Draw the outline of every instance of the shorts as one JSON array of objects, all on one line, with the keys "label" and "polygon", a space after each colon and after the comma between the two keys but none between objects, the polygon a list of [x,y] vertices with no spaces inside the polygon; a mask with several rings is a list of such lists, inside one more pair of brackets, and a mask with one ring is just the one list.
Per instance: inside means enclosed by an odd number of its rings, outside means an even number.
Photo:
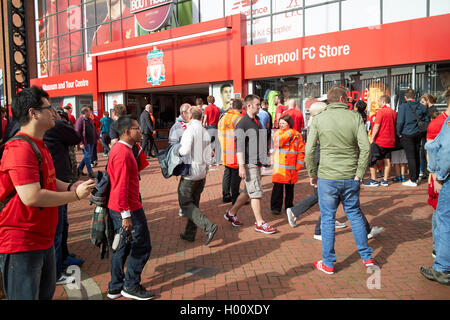
[{"label": "shorts", "polygon": [[392,150],[391,148],[384,148],[374,143],[371,143],[370,154],[370,161],[369,166],[374,166],[377,162],[378,160],[389,159],[391,158],[391,154]]},{"label": "shorts", "polygon": [[391,163],[394,164],[406,164],[407,162],[407,158],[404,149],[400,149],[400,150],[393,151],[391,154]]},{"label": "shorts", "polygon": [[247,164],[245,165],[246,177],[244,182],[245,184],[243,192],[247,194],[252,199],[258,199],[262,198],[263,195],[261,181],[261,169],[259,166],[252,164]]}]

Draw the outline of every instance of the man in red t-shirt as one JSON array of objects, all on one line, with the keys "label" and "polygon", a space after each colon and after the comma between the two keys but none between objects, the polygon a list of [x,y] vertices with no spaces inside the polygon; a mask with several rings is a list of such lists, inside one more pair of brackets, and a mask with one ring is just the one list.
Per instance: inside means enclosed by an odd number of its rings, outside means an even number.
[{"label": "man in red t-shirt", "polygon": [[[363,184],[366,186],[372,187],[383,186],[388,186],[388,181],[390,170],[390,165],[391,149],[395,147],[395,134],[397,114],[395,112],[389,105],[390,101],[390,96],[384,95],[379,98],[378,103],[380,108],[376,114],[372,134],[372,139],[369,166],[370,164],[370,171],[371,179]],[[384,178],[379,183],[376,179],[376,164],[378,160],[384,160]]]},{"label": "man in red t-shirt", "polygon": [[293,129],[300,133],[302,132],[304,125],[304,118],[302,112],[297,108],[296,104],[295,99],[289,99],[287,105],[287,109],[282,115],[282,116],[286,115],[290,115],[294,121],[294,124]]},{"label": "man in red t-shirt", "polygon": [[[108,298],[115,299],[122,296],[138,300],[148,300],[154,297],[154,293],[145,289],[140,283],[142,271],[151,253],[150,235],[144,210],[139,196],[139,171],[146,166],[139,167],[132,150],[133,146],[141,140],[141,130],[136,117],[131,115],[124,115],[117,120],[116,127],[120,139],[111,149],[107,169],[111,186],[108,205],[115,235],[122,235],[123,239],[119,246],[113,252],[111,260],[111,280],[108,285]],[[128,258],[125,274],[124,272],[125,262]]]},{"label": "man in red t-shirt", "polygon": [[[202,125],[207,129],[207,131],[211,138],[211,144],[214,151],[218,151],[221,149],[219,145],[216,149],[216,143],[219,143],[217,135],[219,116],[220,118],[220,109],[214,104],[215,100],[214,96],[208,96],[207,98],[208,106],[204,108]],[[220,154],[215,154],[215,160],[217,165],[221,156]]]},{"label": "man in red t-shirt", "polygon": [[5,291],[8,300],[47,300],[52,299],[56,285],[56,271],[55,252],[53,247],[55,232],[58,221],[58,206],[86,198],[94,188],[95,184],[93,180],[73,184],[63,182],[57,179],[51,155],[44,143],[43,138],[46,131],[55,125],[48,94],[39,87],[35,86],[21,90],[13,100],[12,107],[13,116],[21,126],[17,135],[27,136],[37,147],[41,156],[42,162],[39,167],[38,159],[29,142],[21,140],[12,140],[6,144],[0,166],[0,198],[5,205],[0,214],[0,267],[6,284]]}]

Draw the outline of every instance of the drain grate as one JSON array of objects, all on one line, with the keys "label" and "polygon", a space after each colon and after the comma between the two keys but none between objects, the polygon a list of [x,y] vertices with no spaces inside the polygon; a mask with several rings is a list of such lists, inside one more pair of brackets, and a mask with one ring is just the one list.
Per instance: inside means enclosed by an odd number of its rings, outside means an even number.
[{"label": "drain grate", "polygon": [[185,271],[187,272],[186,273],[204,278],[208,278],[213,276],[217,274],[219,271],[219,270],[213,267],[201,266],[194,266]]}]

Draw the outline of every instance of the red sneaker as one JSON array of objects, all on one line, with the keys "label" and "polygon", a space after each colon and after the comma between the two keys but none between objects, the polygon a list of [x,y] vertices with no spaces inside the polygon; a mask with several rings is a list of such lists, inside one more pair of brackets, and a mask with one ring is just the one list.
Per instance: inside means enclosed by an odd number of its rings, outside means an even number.
[{"label": "red sneaker", "polygon": [[258,226],[256,222],[255,223],[255,231],[261,232],[267,234],[272,234],[276,232],[277,230],[269,225],[265,222]]},{"label": "red sneaker", "polygon": [[334,274],[334,268],[330,268],[325,265],[324,265],[322,260],[318,261],[315,261],[314,264],[315,268],[327,274]]},{"label": "red sneaker", "polygon": [[226,219],[226,220],[231,222],[233,226],[238,227],[242,225],[242,223],[238,220],[237,215],[231,215],[228,210],[223,217]]},{"label": "red sneaker", "polygon": [[363,262],[366,267],[374,266],[374,262],[372,258],[371,259],[364,261]]}]

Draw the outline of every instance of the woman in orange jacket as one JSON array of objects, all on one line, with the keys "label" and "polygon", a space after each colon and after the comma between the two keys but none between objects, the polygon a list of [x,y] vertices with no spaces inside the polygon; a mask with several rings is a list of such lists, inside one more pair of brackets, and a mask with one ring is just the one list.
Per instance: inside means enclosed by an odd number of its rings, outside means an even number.
[{"label": "woman in orange jacket", "polygon": [[283,115],[279,121],[279,130],[274,133],[274,149],[275,147],[272,181],[274,184],[271,197],[271,210],[273,214],[280,214],[283,203],[283,189],[285,189],[285,209],[293,206],[294,186],[298,179],[298,171],[304,166],[305,146],[301,134],[297,131],[293,129],[294,121],[290,115]]}]

